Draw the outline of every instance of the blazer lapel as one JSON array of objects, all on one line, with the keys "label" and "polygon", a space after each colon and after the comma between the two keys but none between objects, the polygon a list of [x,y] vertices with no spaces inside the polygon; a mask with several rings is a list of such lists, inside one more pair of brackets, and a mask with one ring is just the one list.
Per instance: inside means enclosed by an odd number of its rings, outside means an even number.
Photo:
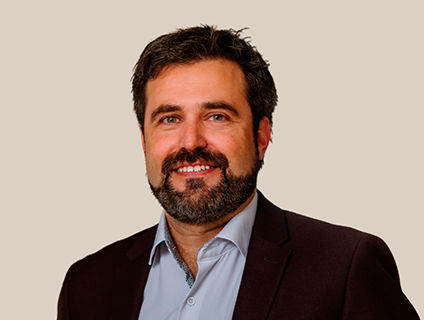
[{"label": "blazer lapel", "polygon": [[254,320],[266,319],[268,315],[285,269],[292,251],[291,247],[285,243],[288,239],[288,233],[286,220],[284,212],[271,203],[258,191],[258,207],[250,241],[247,258],[236,303],[233,315],[233,319]]},{"label": "blazer lapel", "polygon": [[139,315],[143,299],[144,290],[150,269],[150,265],[148,263],[157,227],[156,225],[155,227],[148,229],[146,233],[136,241],[134,245],[128,250],[127,255],[130,262],[130,266],[128,270],[129,271],[126,277],[130,283],[127,287],[133,290],[129,290],[125,298],[130,304],[131,311],[130,320],[138,320]]}]

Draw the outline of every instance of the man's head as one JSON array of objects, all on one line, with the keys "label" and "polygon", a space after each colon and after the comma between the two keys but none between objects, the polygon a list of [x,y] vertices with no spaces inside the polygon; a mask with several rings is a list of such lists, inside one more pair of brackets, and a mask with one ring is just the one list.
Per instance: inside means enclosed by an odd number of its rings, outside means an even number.
[{"label": "man's head", "polygon": [[145,86],[148,80],[156,78],[166,66],[177,64],[189,64],[201,60],[222,58],[232,61],[239,65],[243,72],[245,80],[245,94],[253,115],[253,128],[256,132],[259,122],[264,116],[268,118],[272,128],[272,115],[277,102],[277,94],[273,79],[268,69],[268,64],[257,50],[246,39],[241,37],[241,31],[230,30],[218,30],[211,26],[202,26],[180,29],[175,32],[163,35],[149,43],[142,53],[135,67],[132,86],[134,107],[141,129],[144,130],[144,123],[146,100]]},{"label": "man's head", "polygon": [[240,38],[238,32],[227,30],[219,31],[206,26],[187,29],[159,37],[147,46],[137,64],[133,81],[133,88],[135,108],[141,127],[148,179],[153,192],[169,215],[180,221],[193,224],[200,224],[217,220],[240,208],[252,194],[256,186],[256,179],[270,136],[272,113],[277,99],[274,84],[266,64],[258,52],[244,40]]}]

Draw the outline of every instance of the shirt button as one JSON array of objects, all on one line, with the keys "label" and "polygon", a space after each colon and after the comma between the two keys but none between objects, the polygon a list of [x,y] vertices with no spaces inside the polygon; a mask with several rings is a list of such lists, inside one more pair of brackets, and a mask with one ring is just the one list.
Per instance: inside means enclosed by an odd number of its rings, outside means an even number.
[{"label": "shirt button", "polygon": [[195,305],[196,301],[194,297],[190,297],[187,299],[187,303],[190,307],[191,306]]}]

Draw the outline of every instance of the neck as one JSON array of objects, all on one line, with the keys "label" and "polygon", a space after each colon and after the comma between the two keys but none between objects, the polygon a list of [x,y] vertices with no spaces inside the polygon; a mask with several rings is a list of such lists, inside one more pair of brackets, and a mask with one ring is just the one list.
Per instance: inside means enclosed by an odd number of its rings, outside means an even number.
[{"label": "neck", "polygon": [[181,222],[173,218],[167,213],[165,213],[170,232],[173,238],[175,244],[182,258],[189,268],[195,278],[197,271],[197,253],[202,245],[217,235],[232,218],[243,210],[251,201],[255,195],[256,189],[243,204],[235,211],[228,214],[219,220],[198,225],[194,225]]}]

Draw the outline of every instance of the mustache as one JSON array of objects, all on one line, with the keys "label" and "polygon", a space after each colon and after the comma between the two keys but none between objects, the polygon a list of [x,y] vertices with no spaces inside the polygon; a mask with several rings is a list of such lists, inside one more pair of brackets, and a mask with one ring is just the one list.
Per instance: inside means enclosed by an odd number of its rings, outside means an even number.
[{"label": "mustache", "polygon": [[171,173],[173,168],[179,164],[183,162],[192,163],[199,161],[200,162],[205,162],[214,167],[219,167],[225,170],[228,166],[228,161],[227,157],[223,154],[219,152],[214,152],[206,150],[203,148],[199,147],[193,150],[188,150],[183,148],[177,152],[172,153],[167,156],[163,161],[161,170],[164,175],[167,175]]}]

